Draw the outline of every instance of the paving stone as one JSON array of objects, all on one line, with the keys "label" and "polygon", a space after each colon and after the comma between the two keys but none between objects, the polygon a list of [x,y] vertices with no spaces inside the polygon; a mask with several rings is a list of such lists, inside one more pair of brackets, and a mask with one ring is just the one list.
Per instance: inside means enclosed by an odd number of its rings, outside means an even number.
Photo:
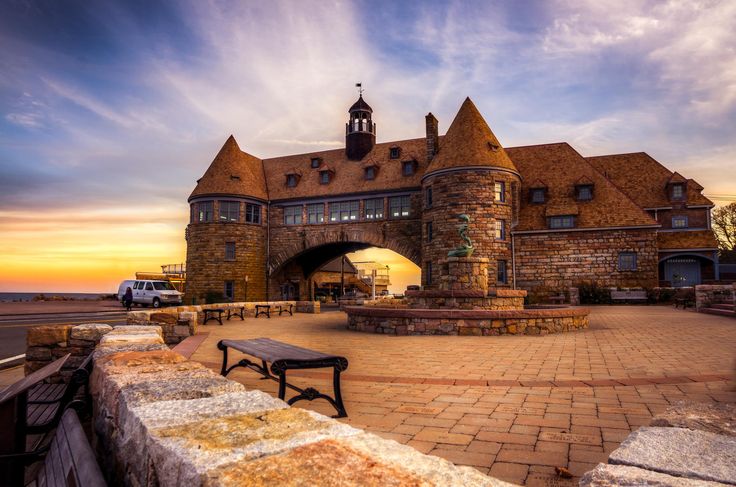
[{"label": "paving stone", "polygon": [[702,403],[680,402],[668,408],[663,412],[655,416],[650,423],[650,426],[669,427],[677,427],[705,431],[732,436],[736,436],[736,404],[722,403]]},{"label": "paving stone", "polygon": [[642,427],[630,435],[609,457],[609,463],[634,466],[667,474],[682,477],[736,484],[736,438],[707,432],[676,428]]},{"label": "paving stone", "polygon": [[601,464],[594,469],[584,474],[580,480],[579,487],[637,487],[641,486],[658,487],[723,487],[727,484],[715,482],[678,477],[630,466]]}]

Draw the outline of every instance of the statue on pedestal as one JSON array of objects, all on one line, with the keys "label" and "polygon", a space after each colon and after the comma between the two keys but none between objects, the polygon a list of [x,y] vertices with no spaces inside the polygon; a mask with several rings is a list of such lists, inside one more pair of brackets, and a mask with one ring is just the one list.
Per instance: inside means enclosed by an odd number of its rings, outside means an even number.
[{"label": "statue on pedestal", "polygon": [[470,221],[470,216],[466,214],[461,214],[457,217],[461,223],[458,226],[459,235],[465,243],[461,246],[448,252],[448,257],[469,257],[473,254],[474,248],[471,240],[468,236],[467,233]]}]

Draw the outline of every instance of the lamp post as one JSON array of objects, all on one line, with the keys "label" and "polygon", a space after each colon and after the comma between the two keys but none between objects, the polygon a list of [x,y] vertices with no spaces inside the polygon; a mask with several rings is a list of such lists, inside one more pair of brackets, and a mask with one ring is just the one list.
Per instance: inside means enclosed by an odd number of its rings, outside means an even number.
[{"label": "lamp post", "polygon": [[247,295],[249,276],[247,275],[245,275],[244,280],[245,286],[244,301],[247,301]]}]

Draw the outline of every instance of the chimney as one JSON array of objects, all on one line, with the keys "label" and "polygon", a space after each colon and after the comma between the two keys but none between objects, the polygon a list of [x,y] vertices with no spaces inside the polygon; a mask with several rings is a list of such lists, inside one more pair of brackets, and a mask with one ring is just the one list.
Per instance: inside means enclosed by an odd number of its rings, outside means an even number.
[{"label": "chimney", "polygon": [[431,112],[425,116],[426,128],[427,159],[429,163],[439,151],[438,130],[438,121]]}]

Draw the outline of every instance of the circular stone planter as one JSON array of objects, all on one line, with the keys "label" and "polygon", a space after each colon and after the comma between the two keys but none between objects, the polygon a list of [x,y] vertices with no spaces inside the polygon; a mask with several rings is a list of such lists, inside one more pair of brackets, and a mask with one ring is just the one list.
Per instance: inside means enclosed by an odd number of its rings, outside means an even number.
[{"label": "circular stone planter", "polygon": [[498,310],[383,308],[372,306],[349,306],[344,309],[348,316],[348,329],[366,332],[399,335],[453,335],[476,336],[494,336],[510,334],[541,335],[570,331],[588,328],[589,308],[571,308],[573,307],[547,309]]}]

